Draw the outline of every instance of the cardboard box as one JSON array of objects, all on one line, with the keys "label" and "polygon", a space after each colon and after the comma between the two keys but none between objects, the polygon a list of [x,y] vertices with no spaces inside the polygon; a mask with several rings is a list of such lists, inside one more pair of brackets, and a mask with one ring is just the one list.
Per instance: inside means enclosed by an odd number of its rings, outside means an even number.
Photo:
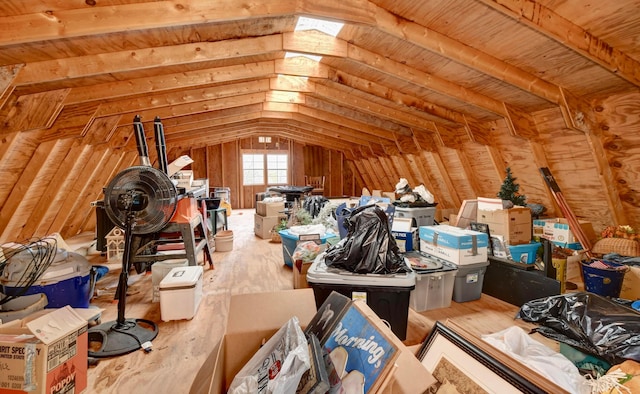
[{"label": "cardboard box", "polygon": [[477,209],[480,210],[490,211],[497,210],[505,209],[508,205],[506,204],[512,205],[508,201],[496,198],[477,197]]},{"label": "cardboard box", "polygon": [[420,251],[435,257],[458,265],[471,264],[486,262],[488,258],[488,237],[486,233],[464,229],[448,225],[440,225],[436,226],[422,226],[419,228],[420,246]]},{"label": "cardboard box", "polygon": [[412,208],[396,207],[394,214],[394,221],[399,218],[408,218],[412,219],[412,226],[416,227],[423,226],[433,225],[436,212],[436,207],[420,207]]},{"label": "cardboard box", "polygon": [[254,233],[259,237],[263,239],[267,239],[271,238],[271,231],[274,226],[279,223],[282,219],[286,219],[286,216],[261,216],[256,213],[254,216]]},{"label": "cardboard box", "polygon": [[404,253],[408,251],[419,250],[419,242],[418,227],[411,227],[413,220],[412,218],[394,218],[392,229],[392,235],[396,241],[396,243],[399,248],[401,253]]},{"label": "cardboard box", "polygon": [[509,209],[485,210],[478,209],[477,214],[477,222],[484,223],[489,225],[489,230],[491,235],[501,235],[507,244],[511,245],[528,244],[532,238],[532,221],[530,208],[524,207],[514,207]]},{"label": "cardboard box", "polygon": [[[251,358],[260,347],[263,340],[267,340],[293,316],[297,316],[301,326],[306,327],[316,313],[314,294],[312,289],[299,289],[265,293],[242,294],[231,297],[226,333],[210,359],[213,362],[204,364],[205,371],[200,371],[199,375],[210,377],[209,393],[217,394],[226,392],[236,374]],[[386,393],[413,393],[424,392],[436,382],[432,375],[426,370],[415,356],[412,350],[408,348],[395,336],[394,341],[401,350],[391,380],[387,386]],[[393,336],[389,328],[377,317],[371,317],[378,321]]]},{"label": "cardboard box", "polygon": [[[533,236],[547,239],[560,246],[567,247],[573,246],[579,242],[571,230],[566,218],[552,218],[550,219],[533,220]],[[590,221],[579,220],[579,223],[585,235],[592,243],[596,241],[597,237]]]},{"label": "cardboard box", "polygon": [[282,216],[285,209],[284,205],[284,201],[278,202],[272,202],[256,201],[256,213],[261,216]]},{"label": "cardboard box", "polygon": [[71,307],[66,306],[62,308],[45,310],[20,320],[16,320],[0,326],[0,362],[3,366],[0,370],[0,393],[14,394],[24,392],[43,394],[66,392],[81,393],[87,386],[88,326],[87,320],[83,318]]}]

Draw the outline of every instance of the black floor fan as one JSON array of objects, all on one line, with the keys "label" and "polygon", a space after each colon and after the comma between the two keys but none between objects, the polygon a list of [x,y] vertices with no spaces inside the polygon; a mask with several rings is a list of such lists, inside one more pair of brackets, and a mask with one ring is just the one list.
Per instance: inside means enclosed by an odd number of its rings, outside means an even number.
[{"label": "black floor fan", "polygon": [[[132,241],[134,234],[149,234],[162,230],[174,215],[177,207],[177,190],[167,174],[148,165],[141,165],[127,168],[116,175],[105,189],[105,210],[110,219],[119,227],[124,229],[125,237],[124,251],[116,296],[118,300],[118,313],[117,320],[104,323],[89,329],[89,356],[98,358],[115,356],[129,353],[138,349],[158,335],[158,327],[153,321],[142,319],[129,319],[125,317],[126,301],[129,273],[133,256]],[[142,163],[148,163],[144,133],[141,122],[137,116],[134,123]]]}]

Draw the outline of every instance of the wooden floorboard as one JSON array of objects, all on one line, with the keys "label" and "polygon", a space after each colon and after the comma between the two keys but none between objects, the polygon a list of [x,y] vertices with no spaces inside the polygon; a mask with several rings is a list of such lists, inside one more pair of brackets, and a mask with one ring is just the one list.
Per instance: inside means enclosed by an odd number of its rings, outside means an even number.
[{"label": "wooden floorboard", "polygon": [[[234,210],[228,218],[229,229],[234,232],[233,250],[229,252],[213,252],[214,269],[204,266],[203,299],[195,317],[190,320],[162,322],[160,316],[160,304],[152,301],[152,286],[150,274],[131,275],[127,297],[125,318],[144,318],[158,323],[159,331],[158,337],[153,342],[153,349],[149,354],[139,350],[126,355],[100,359],[97,366],[90,368],[88,375],[88,393],[129,393],[138,392],[161,393],[188,393],[199,371],[223,335],[231,296],[237,294],[267,292],[293,288],[293,270],[284,264],[282,245],[258,238],[253,232],[255,210]],[[479,300],[462,303],[451,302],[451,307],[432,310],[419,313],[410,309],[407,337],[404,342],[408,345],[416,345],[422,342],[437,320],[453,319],[477,335],[492,333],[515,324],[529,330],[533,325],[513,318],[519,308],[483,294]],[[110,266],[110,273],[97,283],[98,296],[92,300],[92,305],[103,309],[102,322],[117,320],[117,306],[114,299],[121,263],[106,261],[105,257],[93,255],[90,260],[95,264]],[[92,234],[85,234],[68,242],[76,245],[84,240],[90,243]],[[554,343],[535,333],[537,339],[554,347]]]}]

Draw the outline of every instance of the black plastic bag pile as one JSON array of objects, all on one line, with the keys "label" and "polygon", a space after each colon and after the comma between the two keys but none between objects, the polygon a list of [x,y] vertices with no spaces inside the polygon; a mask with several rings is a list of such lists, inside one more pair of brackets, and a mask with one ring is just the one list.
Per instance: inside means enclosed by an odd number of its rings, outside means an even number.
[{"label": "black plastic bag pile", "polygon": [[323,196],[310,196],[305,199],[303,203],[303,209],[310,213],[312,218],[316,218],[322,209],[329,201],[328,199]]},{"label": "black plastic bag pile", "polygon": [[538,323],[542,325],[534,330],[545,336],[567,344],[588,354],[598,356],[612,364],[617,364],[627,359],[634,360],[640,362],[640,314],[633,309],[602,296],[586,292],[574,293],[548,297],[529,301],[522,306],[516,317],[529,322]]},{"label": "black plastic bag pile", "polygon": [[366,205],[354,209],[344,220],[344,224],[347,229],[347,235],[339,242],[328,249],[325,255],[325,264],[329,267],[341,268],[351,272],[363,274],[371,273],[378,274],[390,274],[410,272],[390,230],[387,214],[377,205]]}]

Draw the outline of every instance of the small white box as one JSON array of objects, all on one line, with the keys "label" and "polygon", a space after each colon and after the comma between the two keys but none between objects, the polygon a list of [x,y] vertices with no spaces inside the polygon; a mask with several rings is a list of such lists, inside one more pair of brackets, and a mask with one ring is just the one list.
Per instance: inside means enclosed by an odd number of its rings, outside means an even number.
[{"label": "small white box", "polygon": [[189,266],[185,267],[173,267],[160,283],[159,287],[160,295],[161,319],[165,321],[185,319],[190,319],[195,316],[203,294],[203,266]]},{"label": "small white box", "polygon": [[152,302],[160,302],[160,296],[159,287],[160,283],[164,278],[173,268],[178,267],[184,267],[188,266],[188,259],[169,259],[155,262],[151,267],[152,271]]}]

